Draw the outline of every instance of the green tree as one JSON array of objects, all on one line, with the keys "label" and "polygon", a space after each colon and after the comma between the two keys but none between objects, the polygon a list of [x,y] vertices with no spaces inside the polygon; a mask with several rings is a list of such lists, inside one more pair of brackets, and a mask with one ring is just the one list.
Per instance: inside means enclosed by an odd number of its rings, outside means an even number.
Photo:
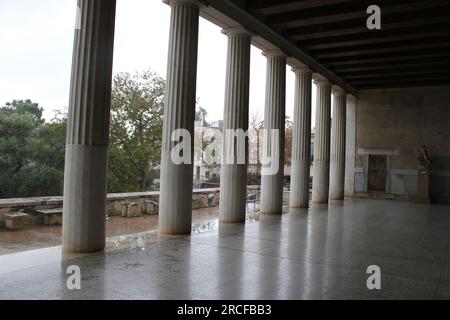
[{"label": "green tree", "polygon": [[[130,192],[147,190],[152,180],[158,177],[158,168],[160,164],[165,83],[161,77],[149,71],[134,74],[122,73],[116,75],[113,82],[109,161],[108,179],[109,192]],[[48,123],[42,117],[43,108],[29,100],[15,100],[0,108],[0,198],[63,195],[65,142],[67,119],[66,115],[59,113]]]},{"label": "green tree", "polygon": [[64,157],[64,143],[60,143],[64,140],[65,130],[65,122],[58,123],[54,122],[46,124],[42,116],[42,109],[39,105],[28,100],[15,100],[0,109],[0,198],[58,195],[62,194],[63,183]]},{"label": "green tree", "polygon": [[57,112],[52,120],[43,124],[43,125],[37,128],[36,133],[36,143],[40,147],[35,150],[34,158],[41,163],[64,172],[65,156],[66,130],[67,126],[67,115]]},{"label": "green tree", "polygon": [[14,100],[10,103],[6,103],[5,107],[3,108],[3,112],[13,114],[27,115],[31,118],[36,126],[42,125],[46,121],[42,118],[43,108],[36,103],[34,103],[28,99],[26,100]]},{"label": "green tree", "polygon": [[108,185],[109,192],[124,192],[143,191],[147,190],[150,184],[150,178],[154,176],[156,169],[160,166],[165,82],[161,77],[149,70],[132,75],[128,73],[118,73],[113,80],[111,122],[110,137],[111,137],[109,162]]}]

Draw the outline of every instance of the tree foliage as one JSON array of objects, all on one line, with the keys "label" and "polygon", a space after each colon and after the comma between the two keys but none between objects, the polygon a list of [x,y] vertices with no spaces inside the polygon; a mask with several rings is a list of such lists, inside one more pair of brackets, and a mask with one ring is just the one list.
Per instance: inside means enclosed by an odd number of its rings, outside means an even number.
[{"label": "tree foliage", "polygon": [[160,166],[164,104],[165,82],[161,77],[150,71],[133,74],[125,73],[118,73],[113,80],[111,128],[110,132],[111,140],[109,166],[109,192],[120,192],[145,191],[150,187],[151,181],[155,176],[155,171]]},{"label": "tree foliage", "polygon": [[[154,178],[158,177],[158,169],[160,165],[165,81],[155,73],[145,71],[137,74],[120,73],[113,79],[108,178],[109,192],[128,192],[148,190]],[[62,195],[63,191],[65,143],[67,116],[58,112],[49,123],[42,118],[43,108],[29,100],[15,100],[0,108],[0,198],[7,198]]]},{"label": "tree foliage", "polygon": [[[108,178],[108,192],[128,192],[148,190],[153,180],[159,176],[158,169],[160,165],[165,84],[163,79],[149,70],[133,75],[126,73],[117,74],[113,79]],[[8,198],[63,195],[63,188],[67,116],[57,112],[54,118],[47,123],[42,116],[43,108],[29,100],[15,100],[0,108],[0,198]]]},{"label": "tree foliage", "polygon": [[42,108],[37,104],[29,100],[15,100],[0,108],[0,198],[62,195],[64,159],[64,153],[65,121],[53,121],[47,124],[42,117]]}]

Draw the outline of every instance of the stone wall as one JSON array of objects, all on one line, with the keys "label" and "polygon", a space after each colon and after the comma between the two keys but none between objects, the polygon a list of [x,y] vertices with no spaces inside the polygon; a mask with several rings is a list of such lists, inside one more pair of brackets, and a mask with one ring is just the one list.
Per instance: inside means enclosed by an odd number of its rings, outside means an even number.
[{"label": "stone wall", "polygon": [[[39,197],[35,198],[26,198],[4,199],[0,199],[0,215],[11,212],[23,211],[28,209],[37,210],[41,210],[58,208],[62,208],[63,204],[63,197]],[[108,194],[107,199],[107,209],[109,212],[113,211],[120,212],[122,211],[123,203],[137,203],[137,210],[144,213],[145,207],[145,201],[152,201],[159,202],[159,192],[142,192],[140,193],[132,193]],[[219,194],[220,190],[218,187],[213,189],[202,189],[194,190],[193,195],[193,202],[201,196],[208,196],[212,194],[215,195],[215,201],[214,205],[218,205]]]},{"label": "stone wall", "polygon": [[365,192],[367,184],[367,154],[382,154],[388,157],[388,166],[387,193],[414,198],[417,193],[417,147],[419,143],[426,144],[432,163],[430,177],[430,194],[432,202],[450,203],[450,87],[434,87],[430,88],[417,88],[361,91],[357,102],[356,123],[356,158],[354,180],[355,192]]}]

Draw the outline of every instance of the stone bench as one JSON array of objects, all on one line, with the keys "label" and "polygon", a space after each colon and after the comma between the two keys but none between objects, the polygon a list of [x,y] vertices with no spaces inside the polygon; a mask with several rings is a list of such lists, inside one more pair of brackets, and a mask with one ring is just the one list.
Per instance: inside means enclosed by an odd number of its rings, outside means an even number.
[{"label": "stone bench", "polygon": [[159,213],[159,205],[157,202],[148,200],[145,200],[144,203],[144,213],[147,215],[158,215]]},{"label": "stone bench", "polygon": [[141,214],[138,203],[130,202],[123,202],[122,205],[122,217],[126,217],[129,218],[141,216]]},{"label": "stone bench", "polygon": [[43,221],[44,225],[53,226],[58,226],[62,225],[63,208],[57,208],[53,209],[46,209],[36,210],[37,214],[42,214],[44,218]]},{"label": "stone bench", "polygon": [[13,230],[19,230],[23,229],[25,224],[24,221],[28,216],[27,214],[23,213],[9,213],[3,215],[5,220],[5,225],[6,229]]},{"label": "stone bench", "polygon": [[[203,208],[212,207],[217,207],[219,204],[220,195],[217,191],[213,193],[205,193],[197,195],[196,194],[196,198],[193,198],[193,209]],[[195,207],[194,205],[194,200],[196,205]]]}]

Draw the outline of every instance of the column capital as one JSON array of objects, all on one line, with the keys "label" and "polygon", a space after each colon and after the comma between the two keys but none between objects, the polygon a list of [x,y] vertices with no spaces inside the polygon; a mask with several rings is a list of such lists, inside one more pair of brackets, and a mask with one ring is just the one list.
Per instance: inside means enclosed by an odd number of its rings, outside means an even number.
[{"label": "column capital", "polygon": [[235,27],[230,27],[222,29],[222,31],[221,31],[224,35],[231,36],[241,36],[251,38],[254,34],[242,26],[233,26]]},{"label": "column capital", "polygon": [[338,86],[334,85],[332,87],[332,93],[336,96],[345,96],[346,94],[345,90]]},{"label": "column capital", "polygon": [[313,72],[308,66],[300,64],[297,64],[293,65],[291,70],[296,74],[313,74]]},{"label": "column capital", "polygon": [[206,2],[203,0],[163,0],[163,4],[164,3],[170,6],[181,5],[188,5],[193,6],[199,8],[204,7],[202,6],[207,6]]},{"label": "column capital", "polygon": [[330,85],[331,87],[331,83],[328,79],[321,75],[317,73],[313,74],[313,80],[316,85]]},{"label": "column capital", "polygon": [[280,58],[287,58],[287,56],[283,51],[278,48],[274,48],[276,47],[269,49],[265,50],[262,52],[263,56],[267,57],[268,58],[275,58],[279,57]]},{"label": "column capital", "polygon": [[347,95],[347,102],[351,102],[356,103],[358,100],[358,98],[352,95],[348,94]]}]

